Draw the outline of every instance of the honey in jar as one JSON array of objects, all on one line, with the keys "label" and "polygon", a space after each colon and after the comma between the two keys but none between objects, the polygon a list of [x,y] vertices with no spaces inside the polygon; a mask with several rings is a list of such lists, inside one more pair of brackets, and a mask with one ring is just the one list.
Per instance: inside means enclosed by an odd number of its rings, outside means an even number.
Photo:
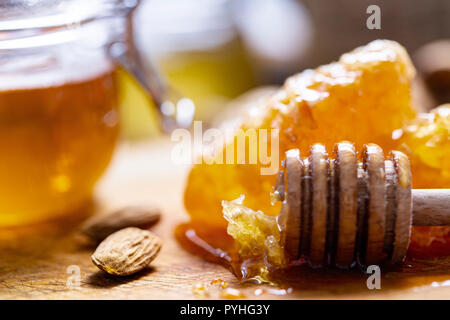
[{"label": "honey in jar", "polygon": [[8,2],[0,10],[0,227],[36,222],[77,211],[89,203],[95,184],[108,165],[118,138],[119,128],[117,71],[120,64],[128,62],[124,58],[131,40],[127,32],[132,11],[137,4],[118,1],[96,2],[81,9],[78,1],[53,1],[23,1]]},{"label": "honey in jar", "polygon": [[[74,210],[89,198],[95,183],[105,169],[111,157],[118,135],[118,117],[114,68],[110,65],[91,65],[88,73],[82,69],[61,71],[58,66],[50,65],[57,63],[50,59],[37,66],[27,66],[45,69],[55,69],[59,71],[28,72],[22,69],[23,75],[18,75],[12,80],[7,74],[0,76],[0,148],[2,155],[0,159],[0,225],[9,225],[40,220],[44,217]],[[65,57],[57,57],[61,61]]]}]

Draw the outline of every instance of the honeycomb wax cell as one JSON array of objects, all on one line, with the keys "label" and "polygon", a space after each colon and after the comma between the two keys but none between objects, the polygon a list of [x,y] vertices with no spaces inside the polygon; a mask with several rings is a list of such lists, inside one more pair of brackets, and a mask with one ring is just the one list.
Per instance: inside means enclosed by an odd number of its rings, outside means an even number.
[{"label": "honeycomb wax cell", "polygon": [[241,280],[254,281],[260,283],[271,283],[270,275],[272,271],[284,267],[286,262],[283,249],[280,242],[280,231],[275,217],[266,215],[260,211],[255,211],[243,205],[244,195],[241,195],[238,199],[231,201],[223,201],[223,214],[228,223],[227,231],[234,239],[238,249],[238,256],[235,262],[239,266]]},{"label": "honeycomb wax cell", "polygon": [[[311,145],[318,142],[323,143],[330,151],[336,142],[347,140],[354,142],[359,150],[364,143],[371,142],[376,143],[386,150],[391,150],[396,143],[392,138],[392,131],[403,127],[405,121],[415,117],[415,111],[412,105],[410,83],[416,73],[404,48],[395,42],[384,40],[377,40],[344,55],[337,62],[322,66],[314,70],[306,70],[287,79],[283,87],[266,101],[253,108],[246,110],[246,114],[240,118],[238,127],[243,129],[254,128],[279,129],[279,142],[278,157],[279,161],[283,160],[285,151],[292,148],[299,148],[304,155]],[[227,223],[222,216],[221,200],[234,200],[242,194],[246,195],[246,205],[251,208],[256,208],[270,215],[277,215],[281,206],[270,206],[270,195],[275,179],[275,175],[260,175],[260,168],[265,166],[258,160],[258,164],[208,164],[204,163],[195,165],[189,175],[185,192],[185,205],[193,222],[198,222],[226,227]],[[244,149],[248,155],[249,147],[248,143]],[[239,120],[235,119],[233,126]]]},{"label": "honeycomb wax cell", "polygon": [[225,218],[228,222],[227,232],[237,241],[240,255],[247,258],[251,258],[262,261],[266,260],[270,265],[277,266],[283,265],[284,261],[284,252],[280,245],[280,232],[275,217],[269,216],[260,211],[255,211],[243,205],[244,196],[242,194],[238,199],[231,201],[223,201],[223,213]]}]

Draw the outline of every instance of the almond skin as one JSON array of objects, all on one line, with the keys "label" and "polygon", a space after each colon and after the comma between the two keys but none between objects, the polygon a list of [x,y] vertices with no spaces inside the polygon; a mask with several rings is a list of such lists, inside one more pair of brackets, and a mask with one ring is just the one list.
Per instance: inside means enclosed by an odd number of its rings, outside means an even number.
[{"label": "almond skin", "polygon": [[149,231],[133,227],[129,227],[116,232],[107,237],[97,248],[91,258],[94,264],[100,269],[111,275],[122,276],[130,275],[140,271],[147,267],[155,258],[158,254],[162,246],[161,239]]},{"label": "almond skin", "polygon": [[149,227],[155,224],[160,220],[161,214],[159,209],[152,207],[149,208],[137,206],[128,206],[108,214],[93,216],[84,223],[81,228],[81,233],[83,234],[92,240],[98,243],[114,232],[129,227]]}]

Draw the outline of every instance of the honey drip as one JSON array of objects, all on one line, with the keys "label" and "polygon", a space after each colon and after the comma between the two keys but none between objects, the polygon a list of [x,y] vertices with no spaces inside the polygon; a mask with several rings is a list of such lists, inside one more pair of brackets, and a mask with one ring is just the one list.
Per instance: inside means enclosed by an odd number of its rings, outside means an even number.
[{"label": "honey drip", "polygon": [[[287,295],[294,293],[307,295],[312,294],[348,294],[367,291],[366,282],[368,276],[363,269],[341,270],[332,268],[320,269],[312,268],[302,261],[285,269],[277,269],[267,274],[265,278],[257,277],[257,271],[251,261],[244,261],[240,258],[236,244],[230,236],[222,229],[211,229],[206,226],[188,223],[177,226],[175,233],[176,238],[185,250],[210,262],[222,265],[231,271],[241,282],[265,283],[273,286],[255,289],[254,295],[258,296],[262,294],[281,295]],[[436,240],[427,250],[414,243],[410,246],[406,260],[402,265],[394,267],[381,266],[382,286],[383,290],[400,289],[422,290],[437,287],[432,283],[448,283],[450,279],[450,257],[448,253],[448,243],[450,243],[450,234],[445,237],[446,244]]]}]

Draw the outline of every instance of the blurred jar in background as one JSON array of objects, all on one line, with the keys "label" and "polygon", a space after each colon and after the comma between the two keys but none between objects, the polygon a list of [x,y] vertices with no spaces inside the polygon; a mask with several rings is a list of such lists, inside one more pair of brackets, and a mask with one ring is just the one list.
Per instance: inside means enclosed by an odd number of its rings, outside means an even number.
[{"label": "blurred jar in background", "polygon": [[[170,87],[181,95],[189,98],[196,104],[195,119],[208,120],[228,102],[233,98],[255,85],[254,75],[238,33],[229,6],[230,1],[220,0],[175,0],[171,1],[157,0],[148,0],[143,2],[136,13],[135,20],[135,30],[137,44],[148,60],[157,66],[165,78]],[[124,84],[129,89],[122,100],[122,124],[126,136],[133,138],[144,137],[154,132],[154,128],[157,124],[152,109],[130,78],[124,75]]]},{"label": "blurred jar in background", "polygon": [[[301,69],[303,58],[308,52],[313,32],[308,12],[298,1],[291,0],[145,0],[138,9],[135,20],[135,29],[138,46],[145,52],[148,62],[155,64],[166,78],[167,83],[180,95],[192,100],[196,108],[195,118],[208,122],[234,98],[251,88],[263,84],[283,83],[285,77]],[[127,137],[136,138],[148,136],[155,132],[157,124],[154,109],[150,107],[138,85],[123,74],[123,86],[128,87],[121,99],[122,123]]]},{"label": "blurred jar in background", "polygon": [[5,1],[0,9],[0,227],[35,222],[71,212],[83,207],[91,197],[94,185],[108,165],[116,143],[119,131],[119,120],[117,98],[116,65],[108,54],[109,44],[119,38],[124,29],[123,18],[101,19],[112,10],[114,15],[116,7],[106,0],[92,1],[89,7],[84,6],[78,1]]},{"label": "blurred jar in background", "polygon": [[235,0],[232,5],[234,17],[256,74],[259,83],[272,84],[277,83],[281,84],[289,76],[308,66],[305,60],[310,53],[314,32],[309,12],[300,1],[292,0]]}]

